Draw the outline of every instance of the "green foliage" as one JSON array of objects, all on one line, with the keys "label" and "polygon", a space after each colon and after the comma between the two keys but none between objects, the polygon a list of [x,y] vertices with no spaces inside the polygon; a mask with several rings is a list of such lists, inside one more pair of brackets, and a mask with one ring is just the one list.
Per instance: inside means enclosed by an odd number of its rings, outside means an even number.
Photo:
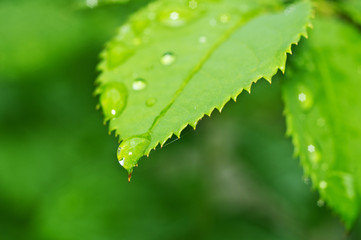
[{"label": "green foliage", "polygon": [[119,162],[131,174],[141,156],[146,155],[159,144],[163,145],[174,134],[179,137],[182,131],[188,124],[195,128],[197,123],[205,114],[209,116],[216,107],[220,111],[231,98],[235,99],[244,90],[250,91],[252,84],[262,77],[270,81],[279,69],[284,70],[287,53],[291,52],[291,45],[298,42],[301,35],[306,35],[306,27],[309,23],[310,11],[310,4],[304,2],[289,6],[285,11],[279,4],[271,5],[253,1],[240,3],[234,0],[201,2],[193,7],[191,1],[174,1],[157,1],[132,16],[126,24],[120,28],[118,36],[112,40],[102,54],[103,60],[99,67],[103,71],[98,80],[100,85],[96,92],[101,95],[100,100],[106,120],[110,119],[110,130],[115,131],[122,141],[118,151]]},{"label": "green foliage", "polygon": [[296,154],[300,156],[306,176],[311,178],[314,188],[318,189],[321,197],[320,204],[325,200],[337,213],[341,215],[346,224],[350,228],[359,215],[361,204],[361,166],[360,155],[361,130],[358,125],[361,121],[361,95],[359,94],[361,73],[361,34],[354,28],[346,23],[327,18],[319,18],[315,23],[315,29],[310,36],[310,40],[302,42],[302,47],[298,49],[294,57],[290,61],[284,82],[283,94],[286,105],[286,113],[288,129],[288,133],[293,136],[293,140],[296,150]]}]

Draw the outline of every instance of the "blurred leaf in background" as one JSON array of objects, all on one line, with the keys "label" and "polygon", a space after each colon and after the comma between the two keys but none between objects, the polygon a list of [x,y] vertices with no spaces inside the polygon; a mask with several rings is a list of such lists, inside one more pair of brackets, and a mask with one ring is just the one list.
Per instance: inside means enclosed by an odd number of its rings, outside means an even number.
[{"label": "blurred leaf in background", "polygon": [[[94,87],[93,82],[97,74],[94,70],[98,60],[98,55],[107,39],[114,35],[116,28],[134,11],[148,1],[132,1],[126,4],[107,5],[99,8],[77,10],[67,5],[34,0],[30,1],[1,1],[0,6],[0,165],[0,239],[37,239],[73,240],[142,239],[291,239],[337,240],[345,237],[343,226],[329,211],[316,205],[318,194],[310,192],[308,185],[302,183],[302,170],[292,156],[293,148],[290,140],[284,137],[285,129],[280,96],[280,81],[276,79],[271,86],[263,80],[257,84],[251,95],[241,94],[237,104],[232,103],[226,106],[222,114],[213,114],[212,120],[204,119],[198,127],[198,131],[187,129],[178,144],[170,144],[143,161],[143,165],[130,185],[116,159],[114,149],[118,146],[113,137],[107,135],[107,127],[102,125],[102,115],[94,109],[97,101],[92,95]],[[348,239],[360,239],[360,222]]]}]

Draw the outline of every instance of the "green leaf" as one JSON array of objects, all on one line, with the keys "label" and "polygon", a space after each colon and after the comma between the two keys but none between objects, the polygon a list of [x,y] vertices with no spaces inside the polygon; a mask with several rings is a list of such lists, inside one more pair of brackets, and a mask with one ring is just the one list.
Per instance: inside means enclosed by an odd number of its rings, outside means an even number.
[{"label": "green leaf", "polygon": [[339,8],[340,8],[356,23],[361,24],[361,1],[359,0],[348,0],[346,1],[340,1],[338,4]]},{"label": "green leaf", "polygon": [[361,163],[360,159],[361,153],[361,131],[359,127],[361,120],[361,96],[359,92],[361,88],[361,34],[354,28],[342,22],[329,19],[321,19],[315,22],[315,30],[307,42],[303,42],[302,46],[292,59],[287,69],[283,89],[283,95],[286,107],[285,112],[287,118],[288,134],[292,135],[296,154],[300,156],[306,177],[311,178],[314,188],[319,191],[321,199],[319,205],[325,201],[340,215],[348,228],[352,226],[359,214],[361,201]]},{"label": "green leaf", "polygon": [[95,92],[101,96],[100,100],[106,120],[110,120],[110,131],[115,130],[122,142],[118,151],[118,159],[130,175],[141,156],[146,155],[159,144],[163,145],[174,133],[177,137],[188,124],[195,128],[197,123],[205,114],[209,116],[216,107],[220,111],[231,98],[235,99],[244,90],[250,91],[252,84],[263,77],[270,82],[273,75],[280,69],[284,71],[287,53],[290,53],[292,44],[297,43],[302,35],[306,36],[306,28],[310,23],[311,7],[308,2],[301,2],[285,9],[274,1],[252,1],[241,2],[237,0],[211,1],[198,2],[192,1],[175,0],[171,1],[157,1],[137,13],[123,26],[119,29],[119,34],[109,43],[102,54],[103,60],[98,67],[102,72],[98,79],[99,86]]}]

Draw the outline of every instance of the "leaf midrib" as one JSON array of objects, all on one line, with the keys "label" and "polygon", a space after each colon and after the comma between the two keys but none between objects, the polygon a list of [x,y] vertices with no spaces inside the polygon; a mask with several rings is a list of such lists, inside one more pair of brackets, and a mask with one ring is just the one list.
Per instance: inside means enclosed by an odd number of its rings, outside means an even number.
[{"label": "leaf midrib", "polygon": [[225,42],[243,25],[247,23],[252,20],[255,16],[262,12],[263,11],[257,11],[257,13],[253,13],[248,19],[244,19],[242,16],[237,23],[222,35],[219,39],[209,50],[202,59],[193,69],[188,76],[188,77],[185,78],[168,105],[163,109],[157,117],[156,117],[151,126],[148,130],[146,134],[150,135],[153,129],[154,129],[161,119],[167,112],[172,106],[176,100],[193,77],[200,71],[203,66],[209,59],[216,50]]}]

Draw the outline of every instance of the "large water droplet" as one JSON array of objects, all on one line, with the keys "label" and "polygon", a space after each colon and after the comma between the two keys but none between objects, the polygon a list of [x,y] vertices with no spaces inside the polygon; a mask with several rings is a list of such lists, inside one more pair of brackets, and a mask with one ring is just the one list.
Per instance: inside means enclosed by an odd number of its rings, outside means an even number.
[{"label": "large water droplet", "polygon": [[194,14],[191,9],[183,7],[177,7],[169,10],[165,10],[161,12],[158,16],[159,21],[163,24],[167,26],[173,27],[177,27],[184,26],[187,22],[193,18]]},{"label": "large water droplet", "polygon": [[138,160],[144,155],[146,149],[150,143],[149,139],[145,137],[134,137],[125,140],[121,143],[118,149],[117,153],[117,157],[119,162],[128,172],[130,174],[132,173],[133,169],[137,164]]},{"label": "large water droplet", "polygon": [[142,78],[136,78],[133,82],[132,86],[133,90],[138,91],[145,89],[147,85],[146,81]]},{"label": "large water droplet", "polygon": [[302,109],[306,111],[310,109],[311,109],[312,105],[313,107],[314,102],[313,97],[311,93],[307,88],[303,87],[299,87],[299,92],[297,97],[300,105]]},{"label": "large water droplet", "polygon": [[161,63],[164,65],[171,65],[176,60],[175,56],[172,52],[168,52],[164,54],[163,55],[161,58]]},{"label": "large water droplet", "polygon": [[102,107],[104,115],[105,115],[105,120],[108,120],[119,116],[124,109],[126,105],[127,97],[127,91],[125,85],[122,83],[110,83],[101,87],[100,90],[101,94],[100,99],[100,103]]}]

